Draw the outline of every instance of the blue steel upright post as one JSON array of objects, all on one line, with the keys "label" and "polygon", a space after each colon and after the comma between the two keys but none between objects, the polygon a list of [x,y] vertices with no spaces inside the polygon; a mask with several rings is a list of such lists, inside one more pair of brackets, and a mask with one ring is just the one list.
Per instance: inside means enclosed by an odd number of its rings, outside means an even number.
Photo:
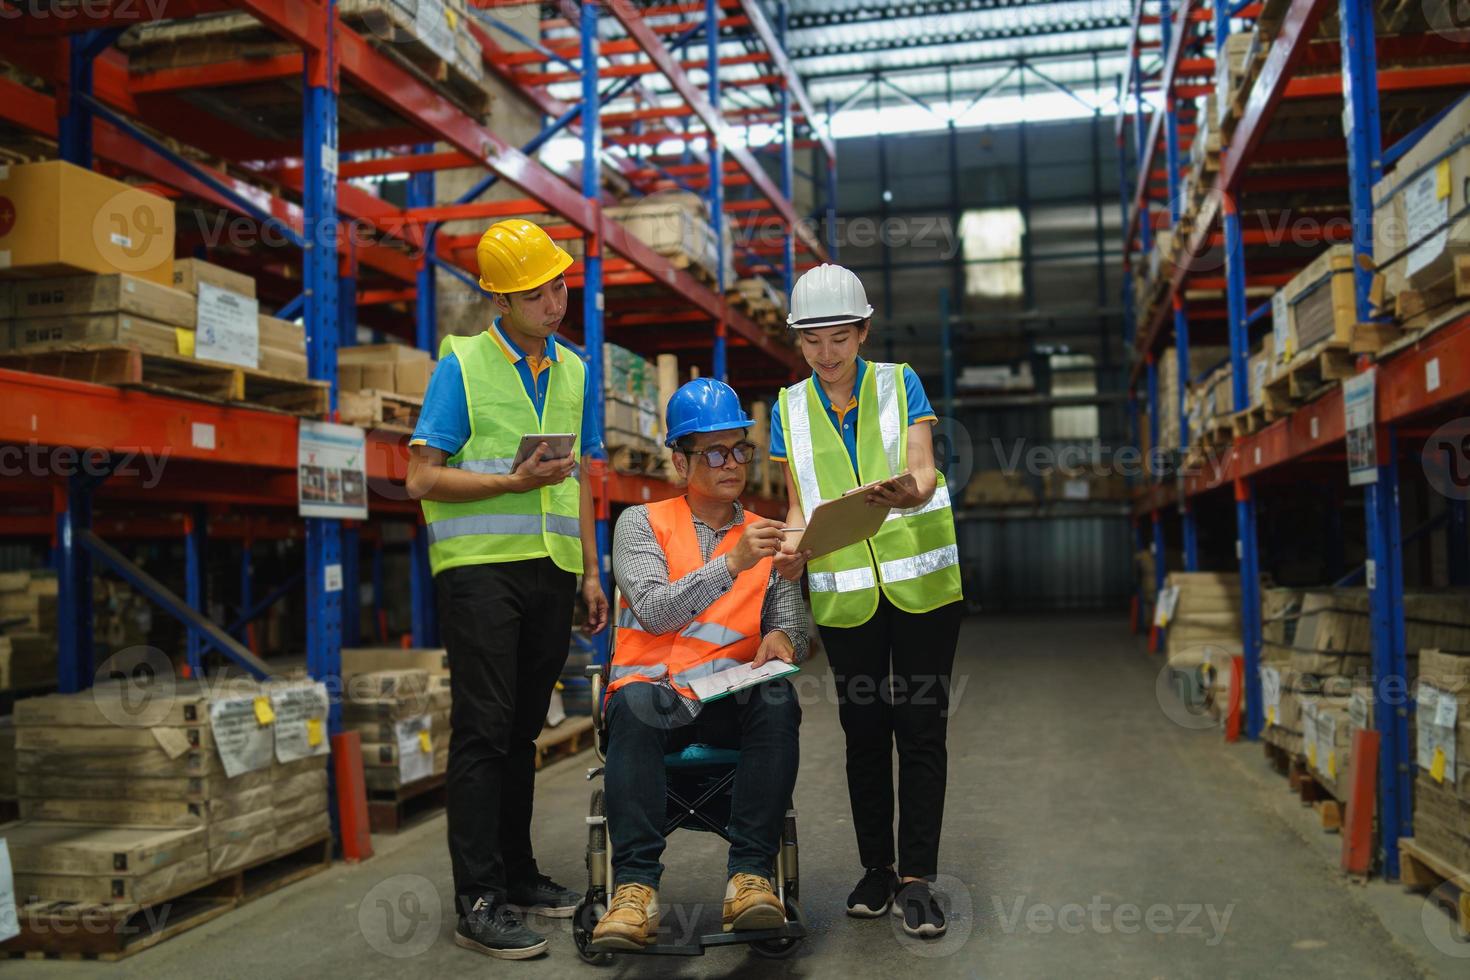
[{"label": "blue steel upright post", "polygon": [[[338,82],[334,43],[337,16],[335,0],[326,0],[327,25],[321,48],[305,50],[303,137],[304,268],[305,324],[309,373],[312,378],[330,382],[330,406],[335,413],[337,401],[337,355],[339,328],[337,179],[338,175]],[[334,519],[306,518],[307,666],[312,677],[325,680],[340,676],[342,560],[340,522]],[[335,733],[340,727],[340,703],[333,698],[328,728]]]},{"label": "blue steel upright post", "polygon": [[[599,0],[584,0],[581,6],[580,35],[581,75],[583,112],[582,125],[583,156],[582,167],[582,192],[595,217],[595,230],[585,236],[583,304],[584,335],[583,341],[587,359],[588,388],[592,402],[590,414],[593,432],[583,434],[584,443],[596,444],[587,478],[592,481],[598,570],[604,592],[611,596],[610,550],[605,473],[606,451],[600,447],[604,425],[604,303],[600,192],[600,157],[602,137],[598,107],[598,52],[597,17]],[[599,660],[606,659],[608,631],[591,638]]]},{"label": "blue steel upright post", "polygon": [[[1375,693],[1375,725],[1382,737],[1379,759],[1379,821],[1386,879],[1399,877],[1398,837],[1411,835],[1411,799],[1414,761],[1407,723],[1407,673],[1403,608],[1402,540],[1400,526],[1396,435],[1390,426],[1379,426],[1374,436],[1379,456],[1375,482],[1365,485],[1366,556]],[[1373,218],[1372,187],[1381,175],[1382,142],[1378,98],[1373,4],[1367,0],[1341,0],[1340,39],[1343,53],[1342,76],[1352,227],[1352,243],[1355,259],[1373,256]],[[1359,321],[1371,320],[1369,293],[1373,273],[1354,262],[1356,311]]]},{"label": "blue steel upright post", "polygon": [[[725,309],[724,302],[725,283],[724,202],[724,153],[721,141],[724,135],[712,126],[708,136],[709,180],[708,199],[711,225],[717,254],[716,285],[721,304],[721,312],[715,326],[712,354],[712,377],[722,381],[728,381]],[[719,68],[719,35],[720,0],[705,0],[705,27],[708,74],[708,98],[716,120],[721,120]],[[595,104],[595,98],[588,104]]]},{"label": "blue steel upright post", "polygon": [[[1243,478],[1236,483],[1237,551],[1240,569],[1245,697],[1247,709],[1246,737],[1257,739],[1264,724],[1259,671],[1261,637],[1258,542],[1256,532],[1256,506],[1252,481]],[[1245,287],[1244,246],[1236,198],[1237,188],[1223,185],[1221,202],[1226,280],[1227,319],[1232,371],[1232,404],[1239,406],[1249,404],[1248,358],[1249,345]],[[1225,47],[1229,32],[1230,4],[1216,3],[1214,14],[1216,61],[1226,57]]]},{"label": "blue steel upright post", "polygon": [[[415,313],[415,343],[418,348],[437,354],[436,274],[433,263],[428,257],[431,253],[430,240],[436,234],[437,224],[430,221],[423,226],[424,254],[416,272]],[[406,195],[408,208],[432,207],[435,203],[435,175],[433,171],[421,171],[412,175],[407,182]],[[430,143],[417,146],[416,154],[433,153],[434,145]]]}]

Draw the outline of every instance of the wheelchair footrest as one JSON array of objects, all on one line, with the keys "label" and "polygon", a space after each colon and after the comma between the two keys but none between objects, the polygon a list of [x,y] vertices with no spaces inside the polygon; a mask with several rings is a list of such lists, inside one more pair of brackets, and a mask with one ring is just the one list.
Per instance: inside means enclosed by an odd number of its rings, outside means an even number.
[{"label": "wheelchair footrest", "polygon": [[614,951],[619,955],[645,955],[700,956],[709,948],[738,945],[745,945],[755,942],[789,939],[802,939],[808,934],[802,922],[788,921],[783,927],[776,929],[735,931],[706,934],[699,937],[695,943],[679,945],[657,943],[636,951],[626,950]]}]

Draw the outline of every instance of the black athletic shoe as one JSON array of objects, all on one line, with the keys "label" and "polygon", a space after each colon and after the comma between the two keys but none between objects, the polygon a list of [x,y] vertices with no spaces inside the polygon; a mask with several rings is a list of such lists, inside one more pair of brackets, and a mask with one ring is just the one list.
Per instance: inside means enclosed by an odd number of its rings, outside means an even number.
[{"label": "black athletic shoe", "polygon": [[907,883],[898,891],[891,912],[903,920],[903,929],[908,935],[923,938],[933,938],[943,935],[947,928],[944,914],[928,883],[921,880]]},{"label": "black athletic shoe", "polygon": [[899,884],[897,876],[892,870],[885,868],[872,868],[866,870],[864,876],[848,897],[847,902],[847,912],[849,916],[871,918],[882,916],[890,908]]},{"label": "black athletic shoe", "polygon": [[538,874],[533,881],[510,887],[508,894],[508,904],[552,918],[571,918],[583,895],[559,885],[546,876]]},{"label": "black athletic shoe", "polygon": [[504,903],[496,903],[493,896],[483,896],[477,900],[469,913],[460,918],[456,931],[455,944],[496,958],[517,960],[530,958],[544,953],[549,945],[546,938],[525,927],[519,914]]}]

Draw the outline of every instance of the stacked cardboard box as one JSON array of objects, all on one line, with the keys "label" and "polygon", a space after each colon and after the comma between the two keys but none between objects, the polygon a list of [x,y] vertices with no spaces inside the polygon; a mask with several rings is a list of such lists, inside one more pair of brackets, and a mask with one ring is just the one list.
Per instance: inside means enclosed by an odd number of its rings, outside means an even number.
[{"label": "stacked cardboard box", "polygon": [[1357,320],[1351,245],[1338,244],[1325,251],[1287,283],[1281,291],[1287,315],[1287,349],[1283,354],[1288,363],[1298,355],[1309,356],[1330,344],[1346,345],[1351,341],[1353,328]]},{"label": "stacked cardboard box", "polygon": [[[413,662],[400,651],[359,652],[352,668],[344,650],[344,726],[359,733],[367,789],[377,791],[394,791],[447,771],[451,699],[446,666],[432,672],[429,666],[384,668],[390,654],[400,654],[399,663]],[[435,652],[427,652],[431,664]],[[443,664],[443,653],[436,658]]]},{"label": "stacked cardboard box", "polygon": [[1036,495],[1027,483],[1023,474],[998,470],[981,470],[973,474],[965,487],[963,501],[966,506],[993,505],[1031,505],[1037,502]]},{"label": "stacked cardboard box", "polygon": [[16,765],[15,728],[12,716],[0,716],[0,800],[14,801],[16,794]]},{"label": "stacked cardboard box", "polygon": [[348,392],[373,391],[389,392],[419,399],[425,394],[435,364],[427,351],[401,344],[383,343],[338,348],[338,373],[340,390]]},{"label": "stacked cardboard box", "polygon": [[1449,862],[1463,872],[1470,871],[1470,654],[1425,648],[1420,654],[1420,671],[1416,693],[1416,755],[1417,767],[1414,836],[1417,845]]},{"label": "stacked cardboard box", "polygon": [[1470,96],[1463,99],[1395,163],[1374,187],[1374,261],[1384,277],[1384,290],[1389,300],[1396,302],[1398,318],[1412,328],[1426,327],[1465,296],[1455,283],[1456,263],[1470,253],[1470,146]]},{"label": "stacked cardboard box", "polygon": [[124,273],[165,286],[172,282],[175,227],[174,205],[171,201],[72,164],[56,161],[4,167],[0,174],[0,197],[11,203],[9,218],[0,225],[0,251],[9,259],[0,273],[0,278],[31,278]]},{"label": "stacked cardboard box", "polygon": [[659,373],[655,364],[624,348],[610,343],[604,346],[605,441],[609,447],[627,448],[650,453],[657,452],[661,444],[661,423]]},{"label": "stacked cardboard box", "polygon": [[1229,360],[1217,367],[1203,380],[1190,386],[1186,395],[1186,408],[1191,442],[1198,442],[1202,434],[1213,421],[1230,416],[1234,411],[1233,386],[1233,370]]},{"label": "stacked cardboard box", "polygon": [[709,222],[707,205],[702,197],[691,192],[677,191],[651,195],[633,204],[605,208],[603,213],[660,254],[670,257],[676,266],[691,265],[702,272],[708,280],[714,281],[720,272],[723,253],[724,283],[735,283],[732,240],[729,221],[723,224],[723,250],[719,245]]},{"label": "stacked cardboard box", "polygon": [[[1172,346],[1166,348],[1158,362],[1158,389],[1159,445],[1164,449],[1177,449],[1180,443],[1179,422],[1179,401],[1180,387],[1178,350]],[[1191,346],[1189,352],[1189,380],[1196,378],[1225,361],[1229,356],[1228,348],[1216,346]]]},{"label": "stacked cardboard box", "polygon": [[[1294,633],[1290,643],[1290,663],[1302,675],[1368,677],[1371,672],[1371,629],[1368,591],[1360,588],[1305,591]],[[1447,591],[1406,593],[1403,604],[1408,657],[1412,673],[1418,650],[1426,648],[1470,648],[1470,602],[1463,593]]]},{"label": "stacked cardboard box", "polygon": [[214,308],[237,308],[254,311],[257,325],[258,370],[299,381],[308,377],[304,327],[260,312],[256,296],[256,283],[252,277],[197,259],[182,259],[175,262],[174,287],[194,297],[198,318],[207,323]]},{"label": "stacked cardboard box", "polygon": [[[0,690],[40,687],[54,684],[56,676],[57,579],[51,570],[23,570],[0,573],[0,620],[24,619],[23,623],[0,635]],[[93,634],[101,654],[145,643],[151,624],[151,608],[127,583],[112,578],[94,577],[93,582]]]},{"label": "stacked cardboard box", "polygon": [[1242,638],[1239,575],[1232,573],[1201,572],[1170,572],[1166,580],[1166,588],[1179,590],[1167,628],[1167,654],[1170,663],[1199,664],[1207,660],[1218,665],[1221,657],[1241,653]]},{"label": "stacked cardboard box", "polygon": [[[206,687],[195,681],[149,687],[105,683],[78,695],[54,695],[17,701],[15,714],[16,786],[23,829],[9,840],[19,895],[40,900],[83,902],[147,902],[281,852],[326,832],[326,688],[310,682],[261,684],[232,681]],[[108,848],[134,855],[121,868],[97,870],[80,856]]]}]

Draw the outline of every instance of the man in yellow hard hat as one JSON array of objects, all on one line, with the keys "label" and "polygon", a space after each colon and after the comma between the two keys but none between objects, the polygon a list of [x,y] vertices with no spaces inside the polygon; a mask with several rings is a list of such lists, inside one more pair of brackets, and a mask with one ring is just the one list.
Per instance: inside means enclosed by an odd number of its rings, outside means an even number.
[{"label": "man in yellow hard hat", "polygon": [[[530,845],[535,749],[553,690],[568,655],[578,572],[592,634],[606,627],[608,604],[600,584],[589,483],[578,475],[578,459],[598,447],[586,444],[592,398],[583,361],[554,337],[568,306],[564,273],[574,260],[534,223],[514,218],[491,226],[477,248],[481,287],[489,293],[499,314],[489,329],[472,337],[446,336],[410,446],[407,491],[422,503],[436,588],[440,627],[449,660],[453,700],[447,782],[448,833],[458,916],[456,944],[502,959],[525,959],[546,951],[547,939],[526,927],[518,910],[531,907],[546,915],[570,917],[581,895],[540,874]],[[547,435],[521,462],[515,458],[525,435]],[[552,459],[557,434],[574,434],[571,453]]]}]

